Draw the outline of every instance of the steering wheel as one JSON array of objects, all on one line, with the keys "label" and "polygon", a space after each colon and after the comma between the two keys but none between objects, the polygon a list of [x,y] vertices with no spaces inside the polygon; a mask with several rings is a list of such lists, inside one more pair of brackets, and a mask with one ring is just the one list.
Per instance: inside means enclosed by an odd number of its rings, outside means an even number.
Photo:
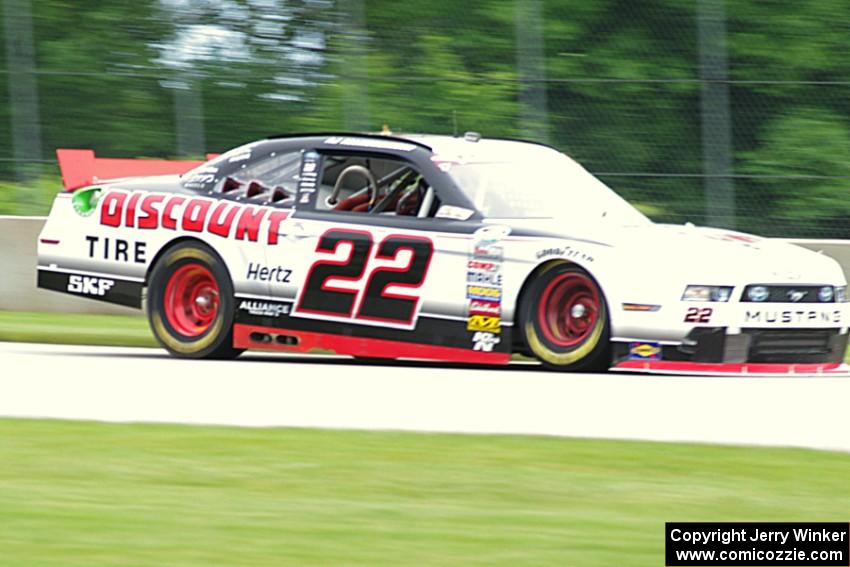
[{"label": "steering wheel", "polygon": [[367,179],[370,193],[368,205],[370,209],[374,206],[378,193],[377,180],[371,171],[366,167],[359,165],[351,165],[343,170],[339,175],[337,179],[331,194],[326,200],[326,204],[330,207],[335,206],[339,201],[338,197],[343,185],[345,178],[352,174],[360,174]]}]

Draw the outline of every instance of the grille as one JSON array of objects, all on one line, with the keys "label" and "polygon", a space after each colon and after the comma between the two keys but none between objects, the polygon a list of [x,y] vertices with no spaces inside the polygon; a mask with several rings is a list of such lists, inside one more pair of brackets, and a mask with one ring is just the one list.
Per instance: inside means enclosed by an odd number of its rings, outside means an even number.
[{"label": "grille", "polygon": [[[822,286],[802,285],[798,286],[782,285],[762,285],[754,284],[746,286],[740,300],[745,303],[835,303],[835,297],[833,292],[833,298],[827,302],[820,301],[818,296],[820,288],[828,286]],[[754,302],[749,299],[749,290],[754,287],[764,287],[768,289],[769,294],[766,300],[761,302]],[[790,298],[795,295],[800,297],[796,302]]]},{"label": "grille", "polygon": [[820,330],[797,329],[781,330],[742,329],[742,333],[749,335],[751,339],[749,354],[749,360],[753,362],[779,362],[800,358],[805,359],[810,356],[821,358],[832,353],[833,349],[833,339],[837,334],[837,330]]}]

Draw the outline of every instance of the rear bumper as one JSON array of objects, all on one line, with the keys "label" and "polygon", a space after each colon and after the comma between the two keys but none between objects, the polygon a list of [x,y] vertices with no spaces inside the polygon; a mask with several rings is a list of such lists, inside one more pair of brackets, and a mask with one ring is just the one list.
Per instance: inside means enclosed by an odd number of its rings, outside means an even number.
[{"label": "rear bumper", "polygon": [[848,333],[841,333],[839,329],[771,329],[743,328],[740,333],[728,334],[726,328],[695,328],[679,345],[654,345],[650,343],[614,343],[614,368],[622,370],[639,370],[657,372],[675,372],[720,374],[815,374],[845,372],[843,361],[848,343]]}]

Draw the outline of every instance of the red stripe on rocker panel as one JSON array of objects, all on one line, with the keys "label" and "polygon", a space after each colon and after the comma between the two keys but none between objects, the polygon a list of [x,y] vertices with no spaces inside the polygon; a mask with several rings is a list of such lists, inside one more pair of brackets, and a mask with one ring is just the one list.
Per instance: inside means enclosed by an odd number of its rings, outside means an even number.
[{"label": "red stripe on rocker panel", "polygon": [[[338,354],[379,358],[409,358],[444,361],[504,365],[510,361],[510,355],[502,352],[482,352],[469,349],[370,338],[356,337],[235,324],[233,344],[235,348],[272,350],[305,353],[313,349],[322,349],[334,351]],[[252,333],[298,338],[298,345],[287,345],[274,342],[262,342],[251,339]]]},{"label": "red stripe on rocker panel", "polygon": [[628,360],[615,365],[614,370],[629,370],[656,373],[704,374],[727,375],[849,375],[850,367],[841,363],[814,363],[804,364],[768,363],[702,363],[671,361],[652,361]]}]

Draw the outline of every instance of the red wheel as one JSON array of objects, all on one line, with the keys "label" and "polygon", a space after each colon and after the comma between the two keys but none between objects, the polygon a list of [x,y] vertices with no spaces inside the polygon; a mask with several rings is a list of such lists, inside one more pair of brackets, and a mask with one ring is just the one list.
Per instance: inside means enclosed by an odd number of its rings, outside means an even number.
[{"label": "red wheel", "polygon": [[548,283],[540,298],[537,313],[539,324],[546,339],[560,347],[572,347],[586,340],[598,321],[600,310],[600,298],[596,285],[587,275],[576,272],[560,273]]},{"label": "red wheel", "polygon": [[610,364],[609,325],[605,298],[599,286],[590,274],[574,264],[564,262],[543,267],[525,290],[519,309],[520,328],[529,351],[550,369],[565,370],[605,370]]},{"label": "red wheel", "polygon": [[164,311],[169,324],[179,333],[187,337],[198,337],[208,330],[217,316],[220,304],[218,284],[210,270],[206,267],[197,263],[190,263],[182,266],[172,273],[166,286]]},{"label": "red wheel", "polygon": [[189,358],[233,358],[243,351],[233,348],[232,327],[235,315],[233,287],[229,273],[220,257],[212,250],[200,242],[180,242],[166,250],[154,266],[149,277],[147,304],[149,321],[154,334],[160,344],[174,355]]}]

